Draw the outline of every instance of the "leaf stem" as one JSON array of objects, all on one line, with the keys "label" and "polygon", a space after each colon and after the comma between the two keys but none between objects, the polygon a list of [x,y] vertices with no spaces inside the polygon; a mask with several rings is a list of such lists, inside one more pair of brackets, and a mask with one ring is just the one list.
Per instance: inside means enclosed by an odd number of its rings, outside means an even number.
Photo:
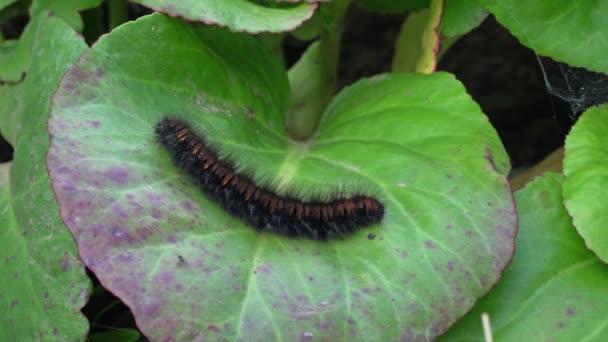
[{"label": "leaf stem", "polygon": [[323,3],[319,9],[323,24],[319,40],[311,45],[289,72],[289,77],[291,88],[291,107],[286,115],[285,122],[286,129],[290,137],[297,140],[307,140],[316,132],[324,110],[333,97],[336,89],[337,79],[337,71],[344,17],[347,8],[351,0],[336,0],[330,3]]}]

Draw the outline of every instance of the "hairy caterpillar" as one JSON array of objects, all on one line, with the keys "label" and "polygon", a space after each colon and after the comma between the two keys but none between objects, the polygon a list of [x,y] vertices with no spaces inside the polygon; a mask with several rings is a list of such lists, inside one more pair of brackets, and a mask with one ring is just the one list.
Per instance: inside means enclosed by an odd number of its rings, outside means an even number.
[{"label": "hairy caterpillar", "polygon": [[207,196],[215,201],[230,214],[241,219],[254,228],[260,231],[268,231],[292,237],[302,237],[320,240],[347,235],[361,227],[372,225],[381,221],[384,214],[384,205],[374,198],[366,195],[357,195],[347,198],[338,198],[327,201],[304,201],[297,198],[278,195],[270,189],[256,184],[246,175],[237,173],[231,161],[220,159],[218,154],[185,120],[167,117],[159,121],[154,127],[157,141],[168,150],[175,164],[189,175],[198,185]]}]

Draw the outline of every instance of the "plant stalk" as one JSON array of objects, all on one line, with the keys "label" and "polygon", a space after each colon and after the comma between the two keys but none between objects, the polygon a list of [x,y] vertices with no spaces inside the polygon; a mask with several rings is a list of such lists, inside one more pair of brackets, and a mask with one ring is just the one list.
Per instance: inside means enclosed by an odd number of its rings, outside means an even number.
[{"label": "plant stalk", "polygon": [[336,89],[337,79],[337,71],[345,13],[351,0],[336,0],[330,3],[323,3],[319,9],[323,25],[319,40],[311,45],[301,58],[292,68],[289,72],[289,77],[291,89],[291,106],[285,118],[285,125],[289,136],[294,139],[302,141],[311,138],[317,130],[325,108],[332,99]]}]

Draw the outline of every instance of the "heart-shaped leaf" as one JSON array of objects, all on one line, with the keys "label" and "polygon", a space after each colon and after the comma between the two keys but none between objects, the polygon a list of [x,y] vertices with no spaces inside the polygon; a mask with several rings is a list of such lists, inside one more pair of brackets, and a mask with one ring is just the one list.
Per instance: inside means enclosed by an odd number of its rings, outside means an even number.
[{"label": "heart-shaped leaf", "polygon": [[562,175],[549,173],[537,179],[515,194],[520,221],[520,227],[516,242],[517,250],[510,266],[504,273],[498,285],[485,297],[477,303],[472,311],[452,328],[442,339],[446,341],[484,341],[480,318],[482,311],[489,314],[495,341],[602,341],[608,332],[605,322],[608,315],[608,300],[605,294],[608,287],[608,267],[586,249],[584,243],[576,233],[564,207],[561,193]]},{"label": "heart-shaped leaf", "polygon": [[[64,219],[77,241],[81,258],[105,286],[130,306],[143,333],[153,340],[208,338],[212,339],[295,340],[315,337],[333,340],[427,339],[440,334],[471,307],[475,300],[491,288],[512,256],[517,218],[505,175],[509,171],[508,159],[493,128],[459,82],[450,74],[416,75],[383,75],[363,80],[341,92],[329,105],[316,135],[308,142],[296,142],[286,138],[282,114],[289,108],[287,76],[279,60],[254,37],[210,28],[194,29],[180,21],[156,13],[120,27],[100,39],[65,76],[55,96],[49,129],[53,136],[47,163]],[[256,231],[226,213],[207,197],[172,163],[168,153],[154,142],[153,125],[165,115],[176,115],[188,121],[225,155],[233,156],[241,169],[253,171],[254,181],[307,198],[317,195],[325,198],[337,191],[371,193],[386,205],[386,214],[381,224],[363,229],[346,239],[323,242],[288,238]]]},{"label": "heart-shaped leaf", "polygon": [[582,1],[560,0],[556,1],[518,0],[478,0],[484,7],[496,17],[498,21],[516,36],[522,44],[532,49],[537,53],[574,66],[584,67],[594,71],[608,73],[608,58],[604,57],[608,49],[608,25],[606,25],[606,13],[608,13],[608,1]]},{"label": "heart-shaped leaf", "polygon": [[608,236],[606,226],[608,219],[608,193],[602,190],[608,188],[608,105],[597,107],[592,107],[583,114],[574,126],[566,139],[564,165],[564,173],[567,177],[563,187],[565,205],[573,219],[574,225],[579,233],[584,239],[589,249],[595,252],[604,262],[608,262]]},{"label": "heart-shaped leaf", "polygon": [[[61,19],[43,13],[32,19],[32,26],[36,27],[31,54],[46,57],[33,60],[25,80],[18,85],[0,85],[0,130],[4,133],[6,125],[10,127],[12,142],[15,149],[14,158],[10,170],[10,183],[5,172],[0,182],[0,259],[2,274],[0,298],[0,328],[2,339],[10,341],[57,340],[83,340],[89,325],[79,311],[86,302],[90,285],[83,266],[77,258],[75,245],[72,237],[61,221],[45,166],[45,155],[49,146],[46,124],[50,108],[50,99],[62,75],[87,47],[83,40]],[[10,89],[10,98],[6,98],[4,89]]]},{"label": "heart-shaped leaf", "polygon": [[209,25],[225,26],[234,31],[239,32],[257,33],[264,32],[281,32],[294,30],[307,20],[311,18],[318,5],[317,3],[301,3],[296,6],[287,8],[278,8],[266,7],[247,0],[170,0],[132,0],[154,10],[165,13],[173,17],[180,17],[192,21],[199,21]]}]

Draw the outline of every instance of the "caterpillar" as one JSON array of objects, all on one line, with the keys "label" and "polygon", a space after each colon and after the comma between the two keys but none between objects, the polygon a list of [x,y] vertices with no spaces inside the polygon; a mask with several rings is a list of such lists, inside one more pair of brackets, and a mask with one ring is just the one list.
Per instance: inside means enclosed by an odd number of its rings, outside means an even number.
[{"label": "caterpillar", "polygon": [[255,184],[249,176],[235,171],[233,162],[226,158],[222,159],[214,148],[185,121],[174,117],[164,117],[154,127],[157,142],[168,151],[175,165],[186,173],[206,195],[233,216],[241,219],[249,225],[259,231],[271,232],[290,237],[298,237],[321,240],[346,236],[361,227],[369,226],[380,222],[384,215],[384,205],[373,197],[366,195],[356,195],[346,198],[338,198],[326,201],[318,200],[304,201],[294,197],[279,195],[269,188]]}]

